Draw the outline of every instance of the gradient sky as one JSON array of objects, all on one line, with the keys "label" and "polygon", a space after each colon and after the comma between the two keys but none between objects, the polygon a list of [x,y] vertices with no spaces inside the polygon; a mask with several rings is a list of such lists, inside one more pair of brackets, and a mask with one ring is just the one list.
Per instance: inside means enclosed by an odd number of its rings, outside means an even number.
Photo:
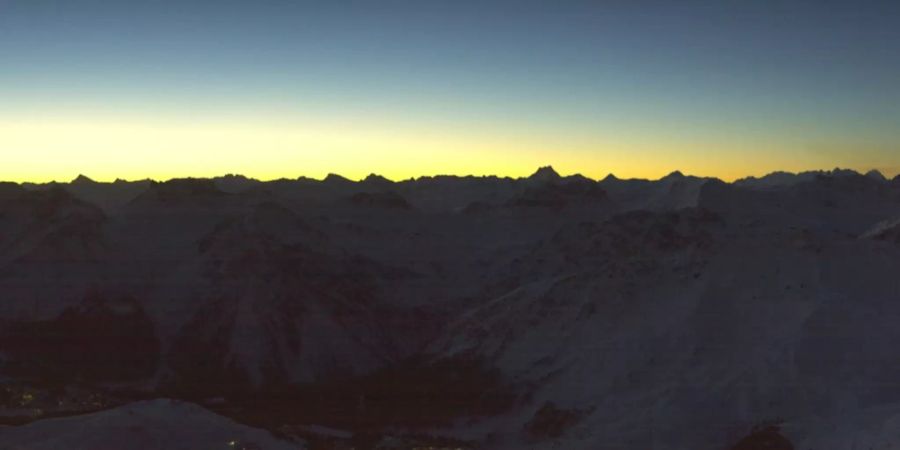
[{"label": "gradient sky", "polygon": [[526,175],[540,165],[552,164],[562,173],[656,178],[674,170],[729,179],[781,169],[793,171],[839,167],[900,173],[900,2],[759,1],[649,2],[411,1],[157,0],[0,0],[0,179],[19,181],[69,180],[81,172],[99,180],[201,176],[241,173],[264,179],[341,173],[353,179],[374,172],[396,179],[440,173]]}]

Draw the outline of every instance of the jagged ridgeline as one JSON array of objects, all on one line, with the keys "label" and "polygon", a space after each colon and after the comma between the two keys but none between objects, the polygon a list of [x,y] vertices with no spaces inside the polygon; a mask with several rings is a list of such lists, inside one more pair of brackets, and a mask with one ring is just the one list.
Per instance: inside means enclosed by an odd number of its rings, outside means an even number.
[{"label": "jagged ridgeline", "polygon": [[[843,170],[772,175],[729,182],[674,173],[658,180],[562,176],[546,166],[527,178],[435,176],[394,182],[374,174],[357,182],[338,176],[261,181],[233,175],[218,178],[100,182],[81,176],[69,183],[0,184],[0,395],[5,424],[29,425],[0,429],[0,445],[47,433],[46,417],[103,411],[50,423],[58,430],[79,430],[83,419],[135,425],[130,417],[178,417],[237,434],[258,446],[272,438],[229,420],[273,430],[282,439],[260,448],[351,445],[360,448],[615,448],[876,448],[900,441],[900,366],[893,347],[900,339],[900,179]],[[146,399],[171,397],[204,405],[227,419],[186,403]]]}]

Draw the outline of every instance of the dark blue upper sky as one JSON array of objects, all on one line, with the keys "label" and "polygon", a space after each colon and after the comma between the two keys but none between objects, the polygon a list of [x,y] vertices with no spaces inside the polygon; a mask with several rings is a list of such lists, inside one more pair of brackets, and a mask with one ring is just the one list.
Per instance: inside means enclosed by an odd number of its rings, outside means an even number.
[{"label": "dark blue upper sky", "polygon": [[[485,172],[521,147],[530,159],[567,164],[591,172],[619,171],[642,175],[637,163],[649,164],[646,175],[676,167],[725,177],[777,168],[797,169],[839,165],[900,170],[900,7],[897,2],[789,2],[785,1],[649,2],[507,2],[203,1],[0,0],[0,120],[44,124],[128,117],[132,122],[171,121],[183,124],[244,122],[249,129],[271,120],[288,126],[321,122],[336,127],[389,130],[401,143],[372,146],[372,153],[403,145],[425,148],[439,139],[442,151],[486,141],[499,150],[478,169]],[[19,146],[63,154],[57,144],[31,141],[25,127],[14,141],[0,140],[0,153]],[[393,159],[416,150],[408,148],[384,155],[382,172],[392,172]],[[329,128],[319,124],[316,142],[327,148]],[[339,145],[330,151],[340,172]],[[440,171],[440,167],[422,167],[424,173]]]}]

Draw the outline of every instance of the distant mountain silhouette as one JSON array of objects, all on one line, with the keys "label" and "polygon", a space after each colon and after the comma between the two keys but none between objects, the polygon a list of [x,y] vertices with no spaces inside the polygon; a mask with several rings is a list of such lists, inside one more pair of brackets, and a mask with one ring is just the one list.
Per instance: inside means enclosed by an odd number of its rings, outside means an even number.
[{"label": "distant mountain silhouette", "polygon": [[561,178],[559,174],[554,170],[552,166],[545,166],[540,168],[527,179],[539,182],[552,182],[559,181]]}]

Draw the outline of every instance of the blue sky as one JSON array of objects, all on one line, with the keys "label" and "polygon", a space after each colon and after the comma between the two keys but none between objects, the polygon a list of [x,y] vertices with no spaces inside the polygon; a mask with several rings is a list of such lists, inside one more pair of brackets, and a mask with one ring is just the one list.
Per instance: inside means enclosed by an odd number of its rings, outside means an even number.
[{"label": "blue sky", "polygon": [[[369,171],[400,177],[439,173],[524,174],[535,164],[552,163],[564,172],[654,177],[675,169],[729,178],[780,169],[799,170],[839,166],[900,172],[900,7],[892,2],[484,2],[104,1],[0,0],[0,153],[13,163],[0,170],[3,179],[54,179],[84,172],[98,177],[206,175],[236,170],[264,178],[338,172],[360,177]],[[209,138],[217,132],[238,133],[241,139]]]}]

